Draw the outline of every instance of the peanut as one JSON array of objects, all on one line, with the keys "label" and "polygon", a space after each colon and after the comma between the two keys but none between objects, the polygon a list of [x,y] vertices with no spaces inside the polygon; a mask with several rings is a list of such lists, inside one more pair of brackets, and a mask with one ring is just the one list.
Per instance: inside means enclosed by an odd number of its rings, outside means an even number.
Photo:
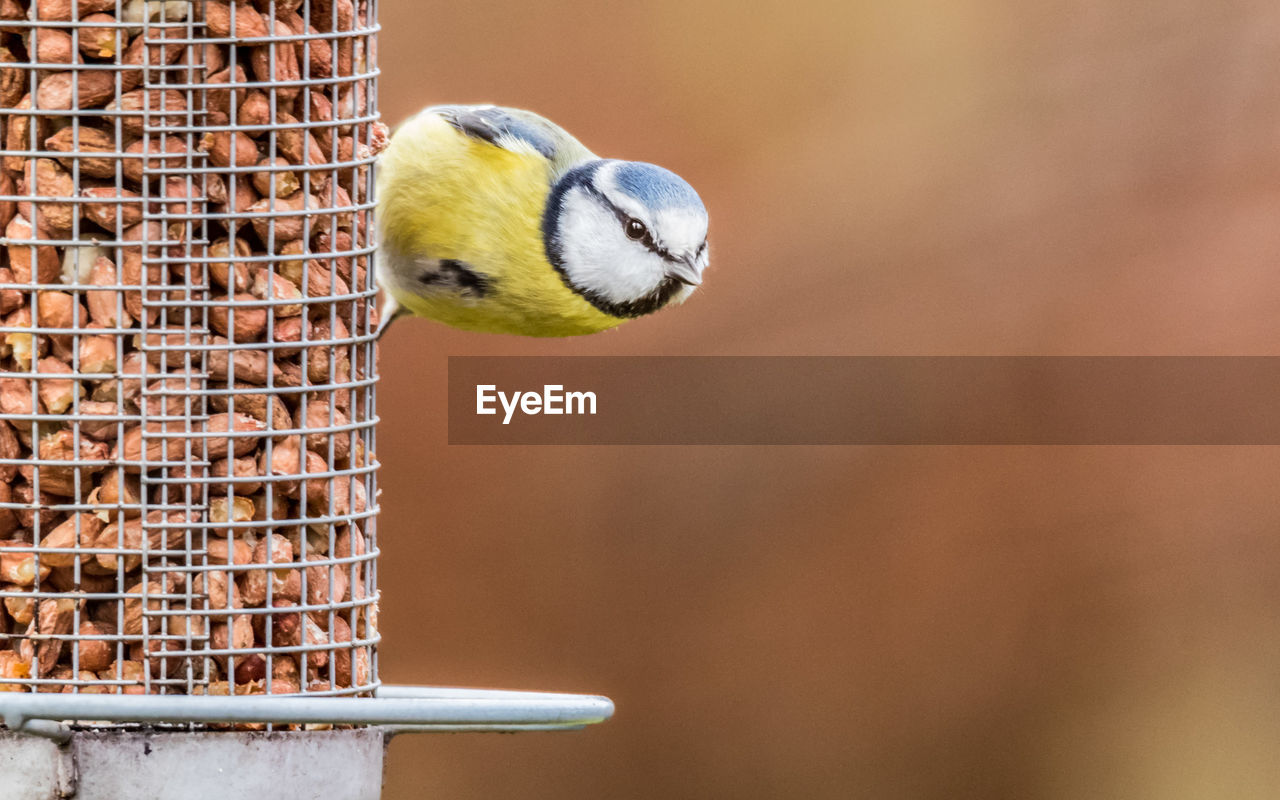
[{"label": "peanut", "polygon": [[271,124],[271,103],[266,93],[260,90],[251,90],[246,96],[239,106],[237,114],[237,124],[244,127],[259,126],[265,126]]},{"label": "peanut", "polygon": [[265,242],[288,242],[302,238],[306,228],[306,222],[315,216],[299,213],[309,209],[314,210],[322,206],[318,200],[302,191],[298,191],[288,197],[262,199],[253,204],[249,210],[253,215],[252,224],[260,239]]},{"label": "peanut", "polygon": [[250,607],[261,607],[267,600],[269,587],[274,596],[283,589],[291,570],[289,566],[293,559],[293,550],[287,538],[274,534],[269,534],[260,540],[253,553],[253,563],[258,564],[284,565],[267,569],[258,568],[246,570],[241,577],[241,596],[245,604]]},{"label": "peanut", "polygon": [[[306,591],[307,603],[311,605],[328,605],[345,602],[347,596],[348,578],[344,565],[332,565],[328,566],[308,566],[305,572],[307,583]],[[308,561],[326,560],[322,555],[308,556]]]},{"label": "peanut", "polygon": [[[61,497],[78,497],[88,493],[92,475],[104,469],[104,464],[87,462],[101,462],[107,459],[109,449],[106,444],[82,436],[78,455],[74,447],[74,435],[71,431],[65,429],[40,437],[37,452],[40,459],[51,461],[78,461],[79,467],[60,467],[47,464],[37,467],[22,466],[19,470],[30,483],[35,484],[34,476],[38,468],[39,484],[42,492]],[[77,488],[77,476],[80,482]]]},{"label": "peanut", "polygon": [[[208,266],[211,278],[220,286],[241,294],[249,290],[249,265],[241,261],[211,261]],[[209,256],[215,258],[234,258],[239,259],[248,258],[252,252],[250,245],[242,239],[231,240],[223,238],[212,243],[209,248]]]},{"label": "peanut", "polygon": [[160,126],[178,126],[186,123],[188,108],[184,94],[175,90],[151,89],[135,89],[124,94],[116,101],[109,103],[105,108],[110,111],[134,111],[139,113],[133,114],[125,114],[119,117],[123,131],[133,136],[141,136],[148,124],[154,128]]},{"label": "peanut", "polygon": [[[18,522],[13,510],[8,508],[1,508],[0,513],[0,536],[6,537],[12,534],[18,527]],[[0,482],[0,503],[8,503],[13,501],[13,491],[7,482]],[[17,465],[10,465],[16,474]],[[7,433],[12,434],[11,429]]]},{"label": "peanut", "polygon": [[31,660],[25,660],[17,653],[9,651],[0,651],[0,692],[24,692],[29,689],[25,684],[11,682],[25,680],[31,677]]},{"label": "peanut", "polygon": [[46,675],[53,670],[64,645],[64,637],[71,632],[76,608],[76,601],[69,598],[40,600],[37,615],[37,630],[42,635],[56,637],[42,640],[37,646],[38,664],[41,675]]},{"label": "peanut", "polygon": [[[21,544],[17,542],[0,542],[0,580],[22,587],[32,586],[36,581],[38,574],[41,580],[48,575],[50,568],[48,564],[41,563],[37,566],[36,556],[30,552],[14,552],[7,547],[17,546]],[[14,614],[15,619],[19,615]]]},{"label": "peanut", "polygon": [[115,17],[107,13],[95,12],[81,18],[82,27],[78,30],[79,49],[85,56],[93,58],[112,58],[120,48],[118,38],[125,34],[112,27],[116,21]]},{"label": "peanut", "polygon": [[[276,321],[269,341],[278,345],[286,345],[300,342],[305,336],[309,338],[311,334],[311,324],[304,315],[282,319]],[[286,358],[295,356],[301,351],[300,347],[277,346],[274,350],[277,356]]]},{"label": "peanut", "polygon": [[279,152],[291,163],[298,166],[315,165],[322,164],[327,160],[315,137],[311,132],[300,126],[297,119],[286,112],[278,112],[277,123],[281,128],[277,134],[277,144]]},{"label": "peanut", "polygon": [[[255,512],[255,504],[249,497],[236,496],[229,498],[223,496],[210,498],[209,507],[209,521],[214,523],[235,522],[243,522],[252,520]],[[228,535],[233,535],[229,531]]]},{"label": "peanut", "polygon": [[112,664],[114,657],[114,647],[110,641],[104,639],[86,638],[91,637],[113,636],[116,632],[113,624],[103,622],[85,621],[80,624],[78,633],[81,638],[77,644],[80,669],[95,672],[107,669]]},{"label": "peanut", "polygon": [[98,335],[96,336],[82,336],[80,340],[79,359],[80,373],[109,373],[114,371],[116,367],[116,338],[108,335]]},{"label": "peanut", "polygon": [[[48,352],[48,338],[41,338],[37,344],[31,333],[20,331],[12,331],[4,335],[4,341],[17,367],[24,371],[30,370],[34,359]],[[7,328],[30,328],[32,324],[30,308],[20,307],[5,318],[2,325]]]},{"label": "peanut", "polygon": [[49,21],[69,21],[73,19],[73,9],[81,16],[114,8],[116,0],[36,0],[34,19]]},{"label": "peanut", "polygon": [[140,566],[144,541],[150,550],[170,549],[181,545],[185,535],[185,524],[188,520],[186,512],[170,512],[166,515],[158,510],[147,514],[147,523],[154,526],[150,532],[146,531],[141,517],[125,521],[123,525],[113,521],[102,529],[94,544],[94,549],[125,551],[120,553],[114,552],[100,552],[95,555],[96,562],[104,569],[114,573],[122,563],[125,573],[131,572]]},{"label": "peanut", "polygon": [[[44,407],[49,413],[60,414],[67,410],[78,397],[83,395],[83,388],[78,382],[68,379],[57,379],[41,377],[37,379],[38,393]],[[61,361],[52,357],[45,357],[38,361],[36,372],[52,374],[72,374],[71,368]]]},{"label": "peanut", "polygon": [[290,169],[280,169],[291,165],[289,161],[279,157],[268,157],[260,160],[257,165],[260,171],[255,173],[253,177],[253,185],[261,196],[283,198],[291,195],[299,189],[301,185],[295,172]]},{"label": "peanut", "polygon": [[106,102],[114,94],[114,78],[109,71],[77,71],[73,72],[59,72],[46,76],[40,81],[36,93],[35,107],[45,111],[94,108]]},{"label": "peanut", "polygon": [[[35,618],[36,604],[35,598],[23,597],[5,596],[3,604],[9,616],[18,627],[28,626]],[[0,559],[0,564],[4,563]],[[23,588],[20,583],[19,588]]]},{"label": "peanut", "polygon": [[[8,117],[4,137],[6,150],[15,151],[35,150],[40,137],[41,122],[37,119],[34,132],[31,125],[32,117],[28,115],[14,114]],[[25,169],[26,157],[21,155],[7,155],[3,157],[4,168],[20,175]],[[25,93],[12,108],[16,111],[28,110],[32,108],[32,99],[30,93]],[[24,73],[22,86],[26,87]]]},{"label": "peanut", "polygon": [[145,690],[143,684],[145,680],[145,670],[142,662],[131,660],[116,660],[105,670],[99,671],[98,676],[100,680],[128,681],[134,684],[114,687],[124,694],[143,694]]},{"label": "peanut", "polygon": [[268,36],[266,23],[256,9],[243,0],[237,0],[233,3],[222,0],[208,0],[206,10],[206,23],[210,31],[217,36],[242,39]]},{"label": "peanut", "polygon": [[[301,299],[301,293],[297,287],[284,277],[262,268],[255,276],[251,292],[252,296],[260,299],[274,301],[295,301]],[[286,302],[272,307],[275,318],[280,319],[300,316],[303,312],[303,304],[296,302]]]},{"label": "peanut", "polygon": [[114,177],[118,161],[114,158],[91,155],[97,153],[110,153],[118,149],[114,137],[106,132],[96,128],[85,126],[70,126],[61,129],[45,140],[45,146],[48,150],[69,154],[64,156],[58,156],[57,160],[68,170],[79,169],[80,174],[99,178],[110,178]]},{"label": "peanut", "polygon": [[[270,377],[282,376],[283,370],[281,365],[272,363],[265,351],[257,350],[210,350],[207,359],[207,367],[211,376],[218,380],[234,380],[259,385],[265,385]],[[211,337],[211,346],[226,345],[228,341],[222,337]],[[0,402],[4,394],[0,391]]]},{"label": "peanut", "polygon": [[18,214],[11,219],[6,229],[7,246],[10,265],[17,283],[52,283],[59,279],[61,264],[55,247],[48,245],[26,245],[21,242],[37,238],[30,224],[25,216]]},{"label": "peanut", "polygon": [[[211,611],[225,610],[229,611],[243,607],[237,584],[231,579],[226,571],[218,570],[211,570],[197,575],[192,583],[192,590],[197,596],[205,595],[207,603],[207,609]],[[225,619],[226,615],[210,615],[215,618]]]},{"label": "peanut", "polygon": [[209,319],[211,327],[238,343],[254,342],[260,340],[265,332],[269,315],[267,308],[248,305],[258,300],[253,294],[241,293],[234,296],[234,303],[213,306],[209,310]]},{"label": "peanut", "polygon": [[[229,615],[229,621],[213,621],[210,627],[210,645],[213,649],[226,650],[245,650],[254,647],[254,634],[252,622],[249,615],[243,614]],[[214,657],[225,670],[228,663],[228,655],[218,655]],[[251,658],[247,655],[236,656],[237,667],[241,660]]]},{"label": "peanut", "polygon": [[51,28],[38,28],[32,33],[28,31],[28,51],[33,62],[38,62],[44,64],[71,64],[75,59],[71,36],[67,31]]},{"label": "peanut", "polygon": [[30,431],[32,421],[20,419],[21,416],[43,412],[37,394],[32,392],[32,383],[26,379],[0,378],[0,410],[8,419],[8,423],[26,431]]},{"label": "peanut", "polygon": [[237,413],[219,414],[211,417],[205,427],[210,434],[230,433],[234,436],[224,437],[212,436],[206,439],[207,454],[210,459],[225,458],[229,450],[237,457],[246,456],[255,449],[260,441],[260,436],[244,436],[239,434],[258,434],[266,429],[265,424],[245,414]]},{"label": "peanut", "polygon": [[136,184],[141,184],[147,170],[173,170],[182,167],[188,148],[179,136],[163,136],[145,140],[138,140],[127,146],[124,150],[128,157],[123,160],[122,171],[125,178]]},{"label": "peanut", "polygon": [[[42,238],[60,238],[71,231],[75,221],[79,215],[79,208],[77,204],[60,200],[47,199],[33,201],[19,200],[17,206],[19,214],[34,222],[38,232],[47,235]],[[42,158],[34,161],[28,168],[25,179],[25,187],[44,198],[76,198],[76,190],[71,174],[54,159]]]},{"label": "peanut", "polygon": [[299,66],[297,51],[290,39],[294,33],[284,21],[276,20],[274,24],[275,35],[281,38],[281,43],[261,46],[253,48],[250,54],[250,62],[252,71],[257,81],[273,83],[273,91],[279,100],[286,103],[293,101],[299,94],[301,88],[295,84],[301,79],[301,70]]},{"label": "peanut", "polygon": [[[265,451],[259,456],[263,463],[259,467],[262,473],[276,479],[274,483],[285,497],[297,497],[299,486],[297,478],[300,474],[301,450],[295,437],[289,437],[272,445],[268,466],[268,456]],[[282,478],[292,478],[292,480],[278,480]]]},{"label": "peanut", "polygon": [[[267,394],[259,391],[251,393],[238,393],[234,395],[216,395],[210,398],[210,407],[218,411],[232,410],[246,414],[262,422],[273,431],[287,430],[292,427],[292,417],[285,402],[278,394]],[[255,388],[248,382],[235,384],[236,390],[246,390]]]},{"label": "peanut", "polygon": [[[137,506],[141,501],[140,479],[135,475],[128,474],[118,469],[112,469],[107,472],[100,481],[99,489],[100,493],[98,500],[102,503],[109,506]],[[127,517],[137,516],[140,512],[132,508],[124,510]],[[104,522],[109,521],[110,517],[102,517]]]},{"label": "peanut", "polygon": [[[145,63],[152,67],[161,67],[175,63],[185,51],[187,46],[181,40],[188,35],[183,26],[177,25],[152,26],[146,36],[136,36],[142,30],[138,28],[132,29],[135,35],[120,60],[122,64],[130,66],[140,66]],[[142,70],[136,69],[123,72],[123,89],[127,92],[143,82]],[[169,22],[177,22],[180,18],[175,14],[169,14]],[[147,0],[147,8],[156,7],[157,0]],[[186,0],[168,0],[163,4],[168,7],[175,1],[181,3]],[[158,39],[173,39],[177,41],[160,43],[154,42]],[[156,14],[152,13],[152,19],[156,18]],[[139,0],[130,0],[132,4]]]},{"label": "peanut", "polygon": [[83,417],[76,422],[80,427],[82,434],[100,441],[108,441],[116,437],[119,429],[117,421],[110,419],[94,419],[98,417],[112,417],[118,415],[118,409],[115,404],[83,399],[80,404],[80,413]]},{"label": "peanut", "polygon": [[[41,548],[71,549],[90,546],[102,529],[104,523],[93,514],[74,514],[50,531],[40,542]],[[70,568],[76,561],[87,561],[93,557],[87,553],[41,553],[41,562],[53,568]]]},{"label": "peanut", "polygon": [[[15,215],[17,207],[16,202],[11,199],[0,199],[0,228],[6,227]],[[0,170],[0,195],[14,195],[16,191],[16,185],[12,176],[8,171]],[[11,270],[9,274],[5,282],[12,282]],[[12,306],[4,311],[12,310]],[[4,125],[0,123],[0,129]],[[4,136],[0,136],[1,141]],[[7,267],[3,268],[8,271]]]},{"label": "peanut", "polygon": [[219,131],[205,134],[201,139],[198,148],[200,152],[208,153],[213,164],[222,167],[247,167],[255,165],[260,157],[256,142],[246,134],[238,131]]},{"label": "peanut", "polygon": [[222,113],[229,118],[232,113],[233,101],[237,107],[244,102],[247,90],[242,86],[247,80],[247,74],[241,65],[236,64],[209,75],[206,79],[207,84],[236,84],[235,88],[229,89],[211,89],[207,91],[207,101],[209,110]]},{"label": "peanut", "polygon": [[224,564],[241,566],[252,563],[253,557],[253,546],[242,539],[236,538],[223,538],[219,539],[211,539],[208,544],[208,563]]},{"label": "peanut", "polygon": [[[256,460],[251,457],[233,459],[229,468],[226,459],[215,460],[210,468],[210,475],[215,478],[234,477],[238,479],[259,477],[260,473]],[[261,481],[238,481],[233,484],[227,484],[238,494],[248,495],[257,493],[262,487]]]},{"label": "peanut", "polygon": [[[0,107],[12,108],[17,104],[24,94],[26,87],[26,74],[23,69],[16,67],[0,67]],[[9,47],[0,45],[0,64],[15,64],[18,60]],[[0,12],[0,19],[4,18],[2,10]]]},{"label": "peanut", "polygon": [[117,190],[113,187],[101,186],[91,186],[82,190],[81,195],[91,201],[82,204],[83,215],[92,222],[113,233],[138,224],[142,220],[143,210],[139,193],[131,189],[123,188]]}]

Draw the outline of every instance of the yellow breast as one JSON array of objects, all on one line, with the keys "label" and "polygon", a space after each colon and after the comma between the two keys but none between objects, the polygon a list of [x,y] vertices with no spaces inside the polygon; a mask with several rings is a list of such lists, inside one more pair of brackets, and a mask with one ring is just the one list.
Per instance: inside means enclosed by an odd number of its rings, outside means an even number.
[{"label": "yellow breast", "polygon": [[[464,329],[531,336],[567,336],[593,333],[619,325],[624,320],[602,313],[566,286],[546,258],[540,224],[550,186],[547,160],[535,151],[519,152],[466,136],[435,114],[423,112],[398,129],[379,162],[377,210],[383,268],[390,268],[395,278],[385,282],[397,301],[412,313]],[[488,280],[484,296],[474,297],[417,284],[412,273],[416,264],[446,259],[461,261]]]}]

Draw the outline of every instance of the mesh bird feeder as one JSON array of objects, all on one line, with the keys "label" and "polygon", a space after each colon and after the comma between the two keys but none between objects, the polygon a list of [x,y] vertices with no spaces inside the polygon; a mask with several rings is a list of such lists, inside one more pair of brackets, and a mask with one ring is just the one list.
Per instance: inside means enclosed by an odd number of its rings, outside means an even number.
[{"label": "mesh bird feeder", "polygon": [[[138,736],[180,765],[187,789],[205,761],[223,773],[226,738],[273,731],[264,756],[277,779],[284,748],[353,748],[396,730],[573,728],[609,716],[609,701],[594,697],[380,686],[377,661],[376,290],[372,273],[372,166],[386,135],[377,118],[376,0],[0,0],[0,538],[0,722],[0,799],[12,763],[49,778],[65,796],[112,797],[108,775]],[[330,793],[334,797],[376,796],[381,745],[367,750],[374,794]],[[331,789],[333,777],[310,763],[310,778]],[[253,786],[254,769],[240,758],[240,779]],[[211,789],[220,795],[234,783],[224,774]],[[67,747],[76,748],[73,775],[66,776]],[[148,797],[136,768],[130,786]]]}]

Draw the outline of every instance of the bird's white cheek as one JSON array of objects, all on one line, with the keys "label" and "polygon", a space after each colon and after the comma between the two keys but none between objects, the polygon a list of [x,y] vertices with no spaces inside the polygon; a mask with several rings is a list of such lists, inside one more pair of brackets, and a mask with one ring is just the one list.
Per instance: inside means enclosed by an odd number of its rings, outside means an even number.
[{"label": "bird's white cheek", "polygon": [[565,273],[574,285],[594,292],[612,302],[624,303],[646,295],[663,279],[662,260],[624,235],[617,217],[590,198],[576,192],[567,197],[562,213],[559,230]]}]

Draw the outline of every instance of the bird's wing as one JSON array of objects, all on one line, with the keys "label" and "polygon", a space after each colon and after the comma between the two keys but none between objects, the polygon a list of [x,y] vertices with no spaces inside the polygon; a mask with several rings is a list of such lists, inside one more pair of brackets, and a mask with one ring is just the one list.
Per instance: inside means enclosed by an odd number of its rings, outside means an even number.
[{"label": "bird's wing", "polygon": [[594,154],[563,129],[535,113],[518,109],[490,106],[436,106],[427,110],[440,116],[465,135],[485,141],[499,147],[517,152],[534,152],[548,161],[553,182],[559,176],[575,165],[595,158]]}]

